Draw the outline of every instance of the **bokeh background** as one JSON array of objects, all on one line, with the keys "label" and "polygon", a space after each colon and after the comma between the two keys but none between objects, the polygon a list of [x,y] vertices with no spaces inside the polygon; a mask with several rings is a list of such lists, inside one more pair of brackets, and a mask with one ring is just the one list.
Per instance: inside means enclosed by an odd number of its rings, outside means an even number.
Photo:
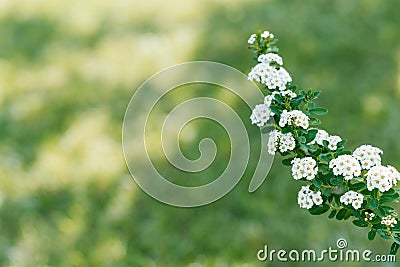
[{"label": "bokeh background", "polygon": [[[135,89],[151,75],[171,65],[193,60],[207,60],[225,63],[247,73],[253,64],[252,55],[247,49],[247,38],[253,31],[268,29],[277,35],[286,67],[301,87],[323,90],[319,102],[331,111],[323,119],[322,127],[349,140],[349,149],[368,142],[385,150],[383,161],[400,168],[400,15],[400,2],[396,0],[344,0],[302,1],[272,0],[266,1],[244,0],[164,1],[160,0],[132,1],[96,1],[2,0],[0,4],[0,266],[275,266],[279,263],[259,263],[255,253],[266,244],[275,249],[309,248],[322,249],[335,246],[337,238],[347,238],[350,248],[370,249],[377,253],[388,253],[390,243],[381,240],[367,241],[365,229],[356,228],[349,222],[338,222],[312,216],[297,206],[296,195],[300,185],[291,178],[289,169],[276,160],[266,181],[260,189],[251,195],[246,191],[252,174],[248,171],[237,187],[224,198],[208,206],[192,209],[175,208],[157,202],[140,190],[131,179],[123,158],[121,143],[121,130],[124,111]],[[205,122],[198,124],[193,138],[187,142],[188,147],[197,147],[196,138],[204,133],[219,135],[221,128],[212,128]],[[364,266],[366,263],[340,263],[340,266]],[[290,266],[309,266],[309,263],[290,263]],[[396,266],[375,263],[371,266]],[[331,266],[328,261],[317,266]]]}]

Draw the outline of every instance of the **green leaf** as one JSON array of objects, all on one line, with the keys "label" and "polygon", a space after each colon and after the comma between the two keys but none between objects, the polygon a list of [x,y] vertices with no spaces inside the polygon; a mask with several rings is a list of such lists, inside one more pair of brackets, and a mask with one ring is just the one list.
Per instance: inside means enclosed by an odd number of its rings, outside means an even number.
[{"label": "green leaf", "polygon": [[382,208],[380,207],[374,210],[374,211],[379,217],[384,218],[382,217],[386,216],[386,211]]},{"label": "green leaf", "polygon": [[390,250],[390,254],[393,255],[395,255],[397,253],[400,246],[398,243],[394,242],[391,246]]},{"label": "green leaf", "polygon": [[294,158],[292,156],[291,158],[287,158],[283,160],[282,159],[282,164],[286,166],[291,166],[292,165],[291,162]]},{"label": "green leaf", "polygon": [[320,215],[326,212],[330,209],[330,206],[326,204],[322,204],[324,205],[315,206],[310,209],[309,210],[310,214],[315,215]]},{"label": "green leaf", "polygon": [[352,214],[352,211],[348,209],[345,214],[343,219],[346,220],[350,218]]},{"label": "green leaf", "polygon": [[287,127],[282,128],[281,131],[284,135],[285,134],[293,131],[291,129],[288,125]]},{"label": "green leaf", "polygon": [[343,185],[344,183],[344,179],[341,177],[334,177],[330,179],[330,184],[334,186]]},{"label": "green leaf", "polygon": [[312,116],[309,120],[309,124],[311,125],[315,125],[313,126],[321,124],[321,121],[319,119],[315,118],[312,118]]},{"label": "green leaf", "polygon": [[332,210],[330,214],[328,216],[329,220],[330,219],[334,218],[337,212],[337,210]]},{"label": "green leaf", "polygon": [[328,188],[323,192],[323,195],[329,197],[332,193],[332,189]]},{"label": "green leaf", "polygon": [[292,103],[293,107],[296,108],[300,105],[304,98],[304,95],[299,95],[293,99],[291,103]]},{"label": "green leaf", "polygon": [[349,189],[356,191],[363,189],[366,187],[365,183],[361,182],[359,183],[349,184]]},{"label": "green leaf", "polygon": [[382,195],[387,196],[395,195],[396,193],[396,191],[392,188],[387,191],[383,193],[382,194]]},{"label": "green leaf", "polygon": [[284,102],[283,98],[280,94],[276,94],[275,93],[274,98],[278,103],[282,104]]},{"label": "green leaf", "polygon": [[314,129],[310,129],[312,130],[308,130],[308,132],[306,136],[305,136],[307,143],[310,142],[315,139],[316,136],[318,132],[318,130]]},{"label": "green leaf", "polygon": [[323,115],[328,113],[328,110],[326,108],[318,107],[316,108],[310,109],[309,112],[310,114],[319,115]]},{"label": "green leaf", "polygon": [[391,239],[391,237],[387,232],[385,229],[378,229],[377,232],[382,238],[387,239]]},{"label": "green leaf", "polygon": [[338,220],[342,220],[345,216],[347,212],[347,209],[345,208],[341,208],[343,209],[340,209],[338,213],[336,215],[336,219]]},{"label": "green leaf", "polygon": [[384,210],[386,214],[392,215],[393,216],[397,216],[396,212],[394,208],[389,206],[381,206],[380,208]]},{"label": "green leaf", "polygon": [[368,238],[369,240],[373,240],[375,238],[376,234],[376,229],[371,229],[368,233]]},{"label": "green leaf", "polygon": [[276,114],[280,115],[282,113],[283,109],[280,107],[276,105],[271,105],[270,108],[271,111]]},{"label": "green leaf", "polygon": [[379,201],[375,199],[368,199],[367,203],[367,207],[373,209],[377,208],[379,205]]},{"label": "green leaf", "polygon": [[319,96],[321,92],[319,91],[315,91],[314,93],[313,91],[312,98],[313,99],[319,98],[317,97]]},{"label": "green leaf", "polygon": [[393,239],[396,243],[400,245],[400,236],[394,236]]},{"label": "green leaf", "polygon": [[314,179],[313,182],[314,186],[318,188],[318,190],[321,186],[323,184],[319,181]]},{"label": "green leaf", "polygon": [[368,223],[363,220],[357,219],[358,220],[353,220],[352,222],[355,226],[362,227],[367,227],[368,225]]},{"label": "green leaf", "polygon": [[297,140],[300,142],[298,143],[303,143],[303,145],[306,141],[306,137],[302,136],[299,136],[298,138],[297,136]]},{"label": "green leaf", "polygon": [[379,203],[384,204],[382,203],[393,202],[398,202],[399,195],[396,193],[395,195],[387,196],[381,196],[379,200]]},{"label": "green leaf", "polygon": [[330,162],[332,158],[331,155],[327,154],[321,154],[320,156],[321,160],[325,161],[326,162]]},{"label": "green leaf", "polygon": [[269,53],[278,53],[279,52],[279,48],[275,46],[270,46],[272,47],[268,47],[266,52]]}]

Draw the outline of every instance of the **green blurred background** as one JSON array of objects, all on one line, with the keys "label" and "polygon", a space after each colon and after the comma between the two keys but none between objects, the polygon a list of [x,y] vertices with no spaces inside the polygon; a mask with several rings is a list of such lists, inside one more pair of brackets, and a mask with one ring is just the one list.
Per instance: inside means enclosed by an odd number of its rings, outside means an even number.
[{"label": "green blurred background", "polygon": [[[400,2],[396,0],[253,1],[245,0],[164,1],[160,0],[132,1],[87,1],[4,0],[0,4],[0,266],[275,266],[279,263],[258,263],[255,253],[266,244],[275,249],[309,248],[322,249],[335,246],[337,238],[347,238],[350,248],[370,249],[377,253],[388,253],[390,243],[381,240],[367,241],[365,229],[358,229],[349,222],[337,222],[309,215],[307,211],[298,208],[296,196],[300,184],[292,179],[288,168],[282,166],[278,157],[263,187],[251,195],[247,191],[251,172],[247,173],[236,188],[224,198],[208,206],[192,209],[173,208],[155,201],[139,189],[130,177],[122,155],[121,130],[124,111],[135,89],[151,75],[171,65],[193,60],[207,60],[225,63],[247,73],[253,64],[252,55],[247,49],[247,38],[253,31],[268,29],[277,35],[286,67],[301,87],[323,90],[319,103],[329,108],[330,113],[324,117],[322,127],[349,140],[349,149],[368,142],[385,150],[384,162],[400,167],[400,19]],[[210,132],[207,123],[198,123],[198,133]],[[364,266],[366,263],[340,263],[339,266]],[[290,263],[290,266],[309,266],[309,263]],[[396,266],[376,263],[371,266]],[[330,266],[328,261],[317,266]],[[213,132],[218,135],[221,131],[218,127]],[[195,141],[189,147],[198,146]]]}]

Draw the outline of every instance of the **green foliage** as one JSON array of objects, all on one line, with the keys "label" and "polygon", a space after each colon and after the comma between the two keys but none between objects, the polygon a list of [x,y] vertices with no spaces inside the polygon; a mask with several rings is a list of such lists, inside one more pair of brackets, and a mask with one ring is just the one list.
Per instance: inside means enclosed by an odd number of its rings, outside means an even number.
[{"label": "green foliage", "polygon": [[[325,198],[322,204],[316,202],[308,206],[309,200],[307,200],[307,208],[312,215],[320,215],[332,210],[327,217],[339,220],[346,220],[352,217],[358,218],[352,221],[355,226],[370,229],[368,237],[371,241],[377,232],[383,239],[400,239],[400,235],[397,230],[400,226],[395,209],[381,204],[385,203],[398,202],[399,194],[393,189],[380,191],[367,187],[366,170],[353,177],[347,178],[341,175],[334,175],[331,164],[332,160],[353,153],[345,148],[346,140],[341,140],[333,147],[328,140],[323,140],[321,144],[313,141],[318,133],[318,129],[305,127],[294,122],[281,124],[284,112],[301,111],[310,117],[307,118],[312,128],[321,122],[312,115],[324,115],[328,113],[328,109],[323,107],[316,107],[315,101],[320,95],[320,91],[303,90],[297,85],[293,85],[289,81],[287,87],[295,96],[287,97],[280,93],[281,88],[273,88],[267,83],[263,85],[266,95],[270,91],[279,92],[274,97],[269,107],[274,114],[273,119],[280,122],[275,128],[283,134],[291,134],[294,138],[296,143],[289,157],[282,160],[283,166],[295,165],[293,159],[307,158],[313,160],[317,166],[316,172],[311,179],[300,176],[294,179],[304,179],[315,194],[321,194],[322,187]],[[270,52],[278,53],[279,51],[276,47],[276,38],[271,43],[269,37],[263,37],[259,31],[256,36],[256,41],[250,46],[257,56]],[[359,194],[362,198],[359,206],[350,205],[341,199],[350,189],[352,193]],[[397,244],[391,247],[391,253],[398,250]],[[287,156],[288,152],[282,152],[278,149],[276,150],[283,156]],[[392,223],[387,223],[388,218],[395,221]],[[397,176],[392,177],[397,180]]]}]

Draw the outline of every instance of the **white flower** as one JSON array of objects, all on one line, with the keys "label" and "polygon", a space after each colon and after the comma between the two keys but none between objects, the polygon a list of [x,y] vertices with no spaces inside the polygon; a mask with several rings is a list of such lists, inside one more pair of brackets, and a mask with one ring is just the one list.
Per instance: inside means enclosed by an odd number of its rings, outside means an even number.
[{"label": "white flower", "polygon": [[273,155],[276,153],[277,147],[279,144],[279,138],[282,134],[278,130],[274,130],[269,133],[268,145],[267,143],[268,151],[268,153],[272,155]]},{"label": "white flower", "polygon": [[292,99],[296,97],[297,95],[297,94],[290,90],[283,90],[285,91],[281,91],[281,95],[284,96],[282,97],[289,96],[290,99]]},{"label": "white flower", "polygon": [[281,57],[277,54],[273,53],[266,53],[268,54],[263,54],[258,57],[258,61],[261,63],[264,63],[269,64],[273,62],[274,62],[281,66],[283,65],[283,61]]},{"label": "white flower", "polygon": [[318,130],[318,131],[313,141],[312,141],[308,144],[313,144],[317,143],[318,145],[323,146],[323,142],[324,140],[328,140],[329,136],[329,134],[324,130]]},{"label": "white flower", "polygon": [[333,151],[335,151],[337,148],[337,144],[343,140],[338,136],[334,135],[333,136],[329,136],[327,140],[329,144],[328,143],[328,148]]},{"label": "white flower", "polygon": [[314,179],[318,171],[318,167],[316,162],[313,158],[309,157],[304,157],[306,158],[295,158],[291,161],[292,165],[292,175],[295,180],[300,180],[298,179],[307,178],[305,179],[310,180]]},{"label": "white flower", "polygon": [[291,111],[283,110],[279,123],[280,128],[281,127],[285,127],[287,125],[293,125],[307,129],[309,126],[309,117],[301,111],[299,110],[295,110]]},{"label": "white flower", "polygon": [[280,152],[283,152],[290,151],[294,150],[295,146],[295,140],[291,132],[286,134],[282,134],[280,137],[279,142],[280,143],[279,148]]},{"label": "white flower", "polygon": [[381,149],[374,147],[370,145],[363,145],[359,147],[353,152],[353,156],[360,162],[362,168],[368,170],[374,166],[379,165],[381,165],[381,159],[380,154],[383,154],[383,151]]},{"label": "white flower", "polygon": [[270,32],[268,31],[264,31],[261,35],[262,38],[268,38],[270,36]]},{"label": "white flower", "polygon": [[359,209],[362,205],[364,198],[365,197],[361,194],[354,191],[348,191],[340,197],[340,202],[346,205],[350,205],[351,204],[355,209]]},{"label": "white flower", "polygon": [[259,104],[255,106],[250,117],[252,124],[255,124],[260,127],[265,125],[269,119],[270,119],[273,114],[271,114],[271,111],[267,105],[263,104]]},{"label": "white flower", "polygon": [[295,140],[292,134],[291,133],[283,134],[279,131],[278,130],[274,130],[269,133],[269,138],[267,146],[268,146],[268,153],[272,155],[276,153],[278,147],[279,147],[279,151],[282,152],[291,151],[295,149]]},{"label": "white flower", "polygon": [[318,205],[319,205],[323,203],[322,195],[321,197],[321,193],[319,190],[316,194],[315,192],[312,197],[315,204]]},{"label": "white flower", "polygon": [[274,90],[278,88],[281,91],[286,89],[286,85],[292,80],[288,72],[282,67],[278,69],[274,67],[269,65],[269,63],[260,63],[255,66],[251,70],[248,75],[248,79],[259,82],[266,85],[270,90]]},{"label": "white flower", "polygon": [[321,130],[319,129],[314,140],[309,143],[309,144],[313,144],[317,143],[318,145],[323,146],[323,141],[327,141],[328,143],[328,148],[332,151],[338,150],[337,149],[337,147],[338,143],[342,141],[341,137],[336,135],[329,135],[329,133],[324,130]]},{"label": "white flower", "polygon": [[249,38],[248,40],[248,44],[253,44],[255,42],[256,38],[256,34],[252,34]]},{"label": "white flower", "polygon": [[383,192],[387,191],[391,189],[393,185],[397,184],[398,178],[398,174],[397,170],[393,167],[392,166],[388,167],[382,166],[375,166],[368,170],[368,171],[366,175],[367,185],[367,189],[371,192],[374,188],[378,188],[379,191]]},{"label": "white flower", "polygon": [[315,193],[311,190],[310,189],[308,185],[306,186],[302,186],[302,187],[298,193],[298,203],[300,207],[300,208],[304,208],[309,209],[315,204],[315,205],[319,205],[323,203],[323,201],[320,190]]},{"label": "white flower", "polygon": [[350,155],[341,155],[336,158],[331,160],[329,163],[329,168],[333,169],[334,176],[335,175],[343,175],[345,180],[350,180],[354,177],[360,176],[361,174],[361,168],[359,163],[355,158]]},{"label": "white flower", "polygon": [[275,91],[273,92],[269,95],[265,96],[264,100],[264,104],[268,106],[269,108],[270,106],[271,105],[275,95],[279,94],[279,92]]},{"label": "white flower", "polygon": [[381,223],[382,224],[390,227],[394,227],[397,223],[397,222],[396,218],[390,215],[383,217]]},{"label": "white flower", "polygon": [[371,221],[375,218],[375,214],[372,212],[367,212],[366,210],[365,214],[365,218],[364,219],[366,222]]},{"label": "white flower", "polygon": [[397,181],[400,181],[400,174],[398,170],[392,166],[390,165],[388,165],[387,168],[391,171],[393,176],[392,177],[392,181],[394,185],[397,185]]}]

